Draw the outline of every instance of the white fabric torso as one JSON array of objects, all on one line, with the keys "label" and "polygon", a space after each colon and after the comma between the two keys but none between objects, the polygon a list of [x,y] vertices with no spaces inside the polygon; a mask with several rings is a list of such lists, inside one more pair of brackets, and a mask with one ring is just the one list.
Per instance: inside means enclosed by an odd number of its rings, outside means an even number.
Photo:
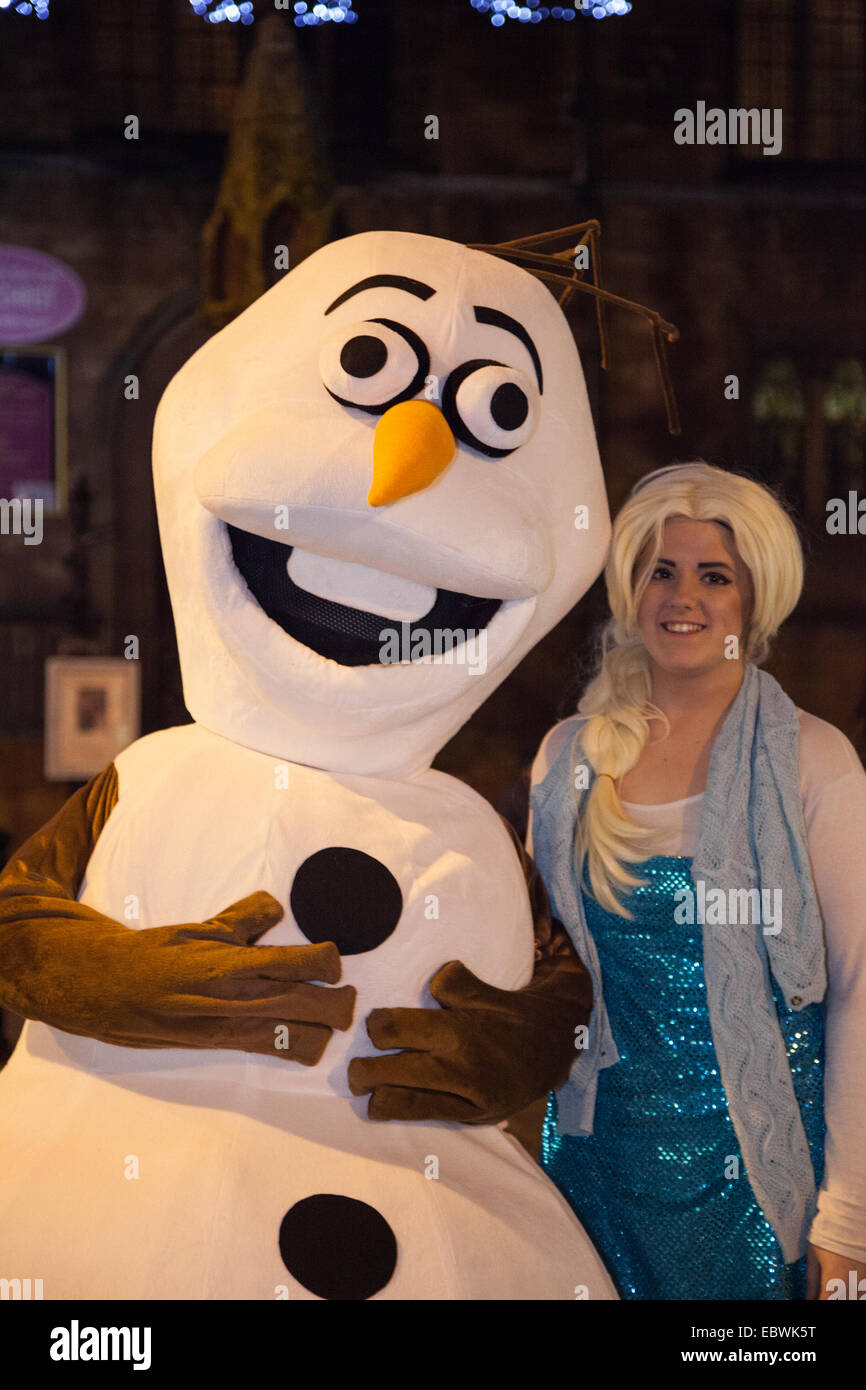
[{"label": "white fabric torso", "polygon": [[263,946],[307,943],[289,904],[298,869],[321,849],[341,846],[371,855],[394,876],[403,898],[395,930],[374,949],[343,956],[343,982],[358,987],[352,1028],[332,1034],[322,1061],[314,1067],[242,1052],[114,1047],[30,1022],[0,1078],[0,1263],[6,1276],[43,1278],[45,1298],[309,1299],[316,1296],[286,1268],[277,1239],[287,1215],[321,1194],[345,1196],[374,1209],[393,1231],[399,1257],[392,1277],[375,1297],[386,1299],[615,1299],[616,1292],[590,1241],[558,1190],[515,1140],[497,1126],[378,1122],[367,1119],[367,1099],[348,1096],[347,1058],[375,1053],[364,1020],[375,1006],[435,1006],[425,987],[440,965],[457,958],[490,983],[512,990],[528,982],[534,965],[532,920],[521,866],[507,831],[489,805],[464,784],[432,770],[404,783],[337,774],[276,762],[192,725],[148,736],[118,758],[119,799],[100,835],[79,897],[135,929],[202,921],[259,888],[271,892],[286,909],[284,919],[259,940]]},{"label": "white fabric torso", "polygon": [[[527,984],[533,969],[532,919],[520,865],[507,831],[490,806],[465,784],[433,770],[407,782],[340,775],[273,759],[190,724],[139,740],[117,758],[120,802],[101,833],[78,897],[109,917],[138,928],[204,921],[255,890],[266,890],[284,906],[284,919],[258,940],[261,946],[310,944],[293,915],[289,894],[299,868],[319,851],[341,846],[368,854],[396,879],[403,901],[398,925],[376,950],[344,955],[341,984],[352,984],[359,992],[351,1030],[334,1034],[322,1064],[313,1068],[287,1067],[284,1060],[242,1053],[195,1054],[193,1069],[269,1088],[286,1085],[292,1090],[349,1096],[344,1067],[351,1056],[375,1055],[363,1022],[374,1006],[433,1006],[426,984],[444,962],[458,958],[489,983],[511,990]],[[92,1042],[91,1066],[97,1070],[190,1071],[189,1049],[144,1052]],[[478,894],[480,865],[484,865],[483,893]],[[369,905],[357,902],[359,918]]]}]

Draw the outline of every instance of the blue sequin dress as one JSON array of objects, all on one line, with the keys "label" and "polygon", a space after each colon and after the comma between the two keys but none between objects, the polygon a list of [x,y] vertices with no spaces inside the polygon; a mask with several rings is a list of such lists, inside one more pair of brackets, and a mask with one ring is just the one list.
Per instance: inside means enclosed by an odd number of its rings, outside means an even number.
[{"label": "blue sequin dress", "polygon": [[[786,1266],[775,1235],[754,1198],[727,1106],[712,1038],[703,971],[701,924],[682,925],[674,921],[675,891],[693,888],[690,857],[654,856],[635,868],[647,881],[626,900],[634,921],[609,913],[584,892],[586,919],[598,951],[611,1030],[622,1060],[599,1073],[593,1134],[584,1138],[556,1134],[556,1098],[551,1095],[544,1124],[541,1162],[586,1228],[624,1299],[789,1299],[804,1297],[806,1257]],[[774,985],[776,1005],[817,1181],[822,1177],[824,1132],[823,1101],[824,1013],[821,1003],[790,1012]]]}]

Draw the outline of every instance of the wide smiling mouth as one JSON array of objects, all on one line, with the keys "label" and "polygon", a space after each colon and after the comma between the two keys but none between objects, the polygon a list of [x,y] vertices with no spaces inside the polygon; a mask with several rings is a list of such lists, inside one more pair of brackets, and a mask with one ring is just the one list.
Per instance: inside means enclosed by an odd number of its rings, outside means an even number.
[{"label": "wide smiling mouth", "polygon": [[[502,606],[503,599],[484,598],[443,588],[430,589],[431,604],[429,610],[411,620],[346,604],[310,591],[294,581],[289,572],[294,546],[245,531],[226,522],[234,561],[251,594],[267,616],[292,638],[320,655],[346,666],[381,665],[385,632],[397,628],[408,651],[423,648],[425,636],[436,650],[444,652],[484,629]],[[389,577],[382,571],[383,582]]]},{"label": "wide smiling mouth", "polygon": [[664,631],[677,635],[688,635],[697,633],[705,630],[708,625],[687,620],[665,620],[659,624]]}]

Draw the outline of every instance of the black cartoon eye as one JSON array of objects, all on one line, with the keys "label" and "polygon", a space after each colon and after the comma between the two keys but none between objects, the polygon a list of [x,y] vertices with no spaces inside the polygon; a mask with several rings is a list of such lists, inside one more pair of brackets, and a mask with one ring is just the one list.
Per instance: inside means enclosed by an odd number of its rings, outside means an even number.
[{"label": "black cartoon eye", "polygon": [[429,372],[430,358],[426,345],[412,330],[397,322],[385,318],[339,326],[327,339],[320,350],[319,366],[325,390],[339,403],[374,414],[382,414],[391,406],[414,396],[422,387]]},{"label": "black cartoon eye", "polygon": [[443,391],[442,410],[456,438],[490,457],[503,458],[528,441],[535,429],[539,413],[538,394],[528,377],[518,370],[490,360],[476,359],[462,365],[450,373]]}]

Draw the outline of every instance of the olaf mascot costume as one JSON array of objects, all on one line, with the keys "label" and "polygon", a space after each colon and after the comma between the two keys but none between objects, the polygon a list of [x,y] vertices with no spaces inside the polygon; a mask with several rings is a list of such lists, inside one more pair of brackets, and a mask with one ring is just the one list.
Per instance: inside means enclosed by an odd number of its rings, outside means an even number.
[{"label": "olaf mascot costume", "polygon": [[[427,984],[444,961],[459,961],[489,986],[520,991],[534,975],[533,919],[518,855],[501,819],[473,789],[431,767],[435,754],[599,575],[610,534],[607,502],[580,361],[566,319],[548,288],[526,271],[484,252],[426,235],[372,231],[324,245],[192,356],[170,383],[156,413],[154,491],[191,723],[141,737],[86,789],[87,857],[59,939],[30,855],[9,866],[23,878],[0,952],[1,1001],[30,1020],[0,1079],[0,1276],[40,1276],[46,1299],[614,1299],[617,1295],[592,1245],[557,1189],[498,1123],[372,1122],[366,1091],[346,1070],[387,1064],[388,1040],[367,1035],[371,1010],[437,1010]],[[147,1010],[143,969],[127,1029],[95,1026],[80,985],[73,1022],[28,995],[27,977],[61,996],[91,930],[104,947],[93,996],[110,1017],[126,967],[154,942],[152,976],[166,975],[172,942],[196,943],[208,977],[211,951],[243,962],[247,990],[221,999],[216,966],[209,1019],[193,992],[174,994],[175,1031],[134,1032]],[[248,1028],[248,1042],[226,1049],[220,1028]],[[279,1008],[278,991],[295,998],[294,1014]],[[40,854],[62,857],[43,834]]]}]

